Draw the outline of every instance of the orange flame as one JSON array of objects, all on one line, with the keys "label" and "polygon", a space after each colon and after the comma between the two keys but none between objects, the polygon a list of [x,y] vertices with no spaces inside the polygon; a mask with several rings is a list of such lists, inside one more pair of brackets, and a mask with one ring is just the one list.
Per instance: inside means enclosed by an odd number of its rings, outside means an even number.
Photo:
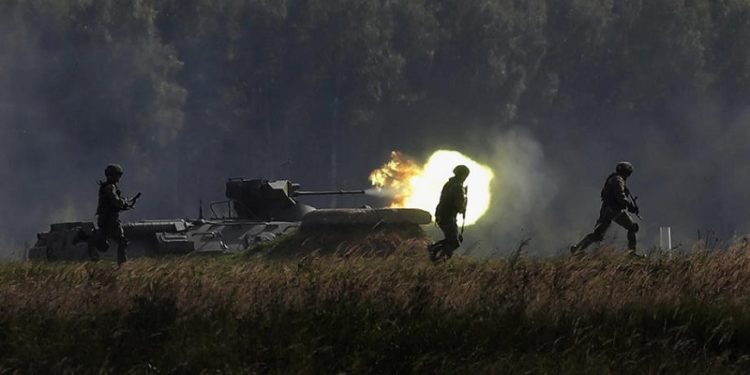
[{"label": "orange flame", "polygon": [[488,211],[491,199],[490,185],[495,173],[488,167],[477,162],[457,151],[447,150],[437,150],[432,154],[424,165],[419,164],[397,151],[391,152],[390,160],[380,168],[371,172],[370,180],[375,188],[383,195],[390,198],[390,208],[397,208],[407,207],[421,209],[432,213],[440,199],[441,191],[446,181],[453,176],[452,169],[458,165],[465,165],[472,171],[465,182],[471,191],[471,196],[467,203],[466,218],[466,225],[472,225]]},{"label": "orange flame", "polygon": [[402,208],[406,199],[411,196],[413,187],[410,181],[413,177],[422,173],[422,168],[414,161],[408,158],[399,151],[391,151],[390,160],[380,168],[372,171],[369,178],[373,186],[379,189],[387,191],[391,196],[390,208]]}]

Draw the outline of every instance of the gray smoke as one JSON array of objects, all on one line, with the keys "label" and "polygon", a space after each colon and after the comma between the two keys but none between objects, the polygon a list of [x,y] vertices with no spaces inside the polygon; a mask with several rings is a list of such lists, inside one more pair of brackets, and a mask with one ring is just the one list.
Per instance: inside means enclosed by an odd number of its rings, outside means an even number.
[{"label": "gray smoke", "polygon": [[[527,238],[532,238],[534,247],[540,249],[555,245],[555,237],[550,230],[554,224],[548,210],[549,204],[556,199],[558,192],[558,182],[557,171],[550,168],[542,145],[525,128],[515,128],[487,137],[487,145],[480,147],[472,147],[466,154],[489,166],[496,173],[491,187],[492,197],[489,211],[475,225],[466,228],[465,252],[474,257],[484,258],[508,255],[520,242]],[[472,188],[468,186],[470,200]]]},{"label": "gray smoke", "polygon": [[371,188],[365,190],[365,194],[369,196],[375,197],[383,199],[390,199],[394,197],[395,195],[395,191],[394,193],[391,189],[385,188]]}]

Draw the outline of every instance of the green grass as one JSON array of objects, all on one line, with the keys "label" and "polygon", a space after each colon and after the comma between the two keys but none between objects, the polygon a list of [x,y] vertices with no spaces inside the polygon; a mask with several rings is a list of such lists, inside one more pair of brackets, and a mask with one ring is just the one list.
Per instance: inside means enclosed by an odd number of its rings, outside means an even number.
[{"label": "green grass", "polygon": [[612,250],[582,259],[521,259],[511,264],[505,261],[478,262],[456,259],[436,266],[428,262],[417,242],[408,242],[389,256],[318,255],[290,260],[249,257],[192,259],[136,260],[117,270],[111,263],[35,263],[0,265],[0,370],[27,373],[69,372],[82,373],[195,373],[199,372],[248,373],[667,373],[741,373],[750,370],[750,258],[745,247],[710,254],[699,252],[685,257],[631,260]]}]

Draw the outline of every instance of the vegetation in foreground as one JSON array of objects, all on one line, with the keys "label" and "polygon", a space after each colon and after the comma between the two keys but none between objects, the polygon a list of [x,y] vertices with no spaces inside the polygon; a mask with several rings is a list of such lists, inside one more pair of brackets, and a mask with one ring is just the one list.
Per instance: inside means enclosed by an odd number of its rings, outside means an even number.
[{"label": "vegetation in foreground", "polygon": [[111,263],[56,264],[42,263],[7,264],[0,266],[0,366],[5,372],[44,373],[77,372],[194,373],[202,371],[233,373],[528,373],[678,373],[744,372],[750,368],[750,260],[746,247],[669,258],[629,259],[617,251],[606,251],[580,259],[514,259],[479,263],[458,259],[437,265],[431,264],[413,243],[399,253],[383,257],[316,255],[290,260],[271,260],[259,257],[135,260],[118,269]]}]

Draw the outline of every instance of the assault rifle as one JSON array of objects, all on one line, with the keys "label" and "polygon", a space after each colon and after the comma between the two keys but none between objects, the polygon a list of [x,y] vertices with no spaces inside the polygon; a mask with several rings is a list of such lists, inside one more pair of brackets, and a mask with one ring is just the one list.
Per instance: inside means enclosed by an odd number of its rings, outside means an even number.
[{"label": "assault rifle", "polygon": [[633,213],[642,221],[644,221],[640,214],[640,212],[639,207],[637,203],[638,197],[632,195],[629,190],[626,193],[632,203],[633,207]]},{"label": "assault rifle", "polygon": [[462,224],[460,233],[458,237],[459,241],[459,243],[462,243],[464,239],[463,236],[465,226],[466,216],[466,207],[468,203],[468,186],[464,187],[463,189],[465,201],[464,199],[465,206],[464,207],[464,211],[462,214]]},{"label": "assault rifle", "polygon": [[141,192],[138,192],[136,195],[126,201],[128,201],[128,208],[130,209],[134,208],[135,205],[137,201],[140,197],[141,196]]}]

